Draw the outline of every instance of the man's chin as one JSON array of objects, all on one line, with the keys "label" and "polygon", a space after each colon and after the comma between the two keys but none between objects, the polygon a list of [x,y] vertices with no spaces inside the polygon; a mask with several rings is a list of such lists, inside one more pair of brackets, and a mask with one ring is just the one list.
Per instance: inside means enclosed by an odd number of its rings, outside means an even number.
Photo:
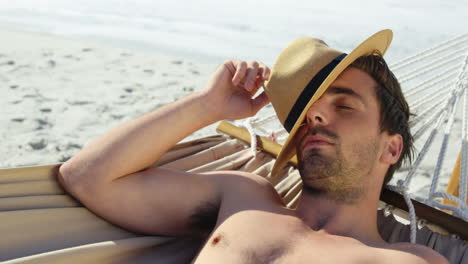
[{"label": "man's chin", "polygon": [[315,154],[317,155],[309,155],[306,159],[299,162],[299,170],[302,176],[313,179],[317,179],[326,178],[331,176],[336,173],[332,172],[336,165],[337,164],[333,164],[332,159],[323,155]]},{"label": "man's chin", "polygon": [[[322,181],[332,177],[332,175],[330,175],[327,173],[320,173],[320,170],[317,170],[317,167],[316,167],[312,169],[301,170],[300,173],[301,177],[303,180],[303,181],[307,180],[308,181]],[[315,168],[316,170],[312,172]]]},{"label": "man's chin", "polygon": [[351,204],[357,201],[362,197],[363,193],[363,189],[358,186],[353,185],[349,185],[349,183],[344,182],[339,179],[332,177],[323,177],[325,178],[303,180],[303,191],[307,194],[314,196],[319,196],[327,199],[336,201],[342,203]]}]

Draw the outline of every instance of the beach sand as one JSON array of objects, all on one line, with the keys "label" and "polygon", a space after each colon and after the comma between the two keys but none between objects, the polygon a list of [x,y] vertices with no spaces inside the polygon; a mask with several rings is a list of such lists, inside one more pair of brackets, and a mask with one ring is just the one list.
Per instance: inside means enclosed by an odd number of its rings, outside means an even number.
[{"label": "beach sand", "polygon": [[[79,41],[50,35],[1,29],[2,45],[0,52],[0,85],[2,92],[0,99],[1,108],[0,122],[2,126],[0,130],[1,139],[0,168],[49,164],[66,161],[90,141],[122,123],[181,98],[202,87],[217,66],[212,64],[197,63],[181,58],[170,57],[159,54],[121,49],[96,43],[86,43]],[[188,139],[215,133],[214,125],[192,134]]]}]

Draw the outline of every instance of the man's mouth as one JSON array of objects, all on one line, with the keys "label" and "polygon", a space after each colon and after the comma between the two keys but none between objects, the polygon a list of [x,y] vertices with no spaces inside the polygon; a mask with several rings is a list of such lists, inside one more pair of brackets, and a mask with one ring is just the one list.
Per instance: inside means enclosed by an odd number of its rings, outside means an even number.
[{"label": "man's mouth", "polygon": [[334,143],[325,137],[320,135],[309,135],[311,136],[306,136],[306,137],[303,142],[303,149],[310,148],[319,147],[330,146],[334,145]]}]

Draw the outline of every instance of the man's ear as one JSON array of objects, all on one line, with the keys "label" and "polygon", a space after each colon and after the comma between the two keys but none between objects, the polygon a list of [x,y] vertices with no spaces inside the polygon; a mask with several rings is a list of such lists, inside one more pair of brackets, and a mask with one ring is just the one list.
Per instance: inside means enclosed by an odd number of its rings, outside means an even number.
[{"label": "man's ear", "polygon": [[381,156],[381,161],[390,165],[395,164],[399,159],[402,151],[403,145],[403,139],[401,135],[399,134],[395,134],[393,135],[387,135],[388,139],[386,143],[385,147]]}]

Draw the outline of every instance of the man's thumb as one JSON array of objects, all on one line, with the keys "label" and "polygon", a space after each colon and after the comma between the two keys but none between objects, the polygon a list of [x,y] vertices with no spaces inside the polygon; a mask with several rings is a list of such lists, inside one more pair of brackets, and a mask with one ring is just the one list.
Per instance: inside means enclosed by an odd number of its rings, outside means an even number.
[{"label": "man's thumb", "polygon": [[264,92],[263,92],[255,98],[253,100],[253,107],[254,113],[252,114],[255,114],[262,108],[270,102],[268,97],[266,93]]}]

